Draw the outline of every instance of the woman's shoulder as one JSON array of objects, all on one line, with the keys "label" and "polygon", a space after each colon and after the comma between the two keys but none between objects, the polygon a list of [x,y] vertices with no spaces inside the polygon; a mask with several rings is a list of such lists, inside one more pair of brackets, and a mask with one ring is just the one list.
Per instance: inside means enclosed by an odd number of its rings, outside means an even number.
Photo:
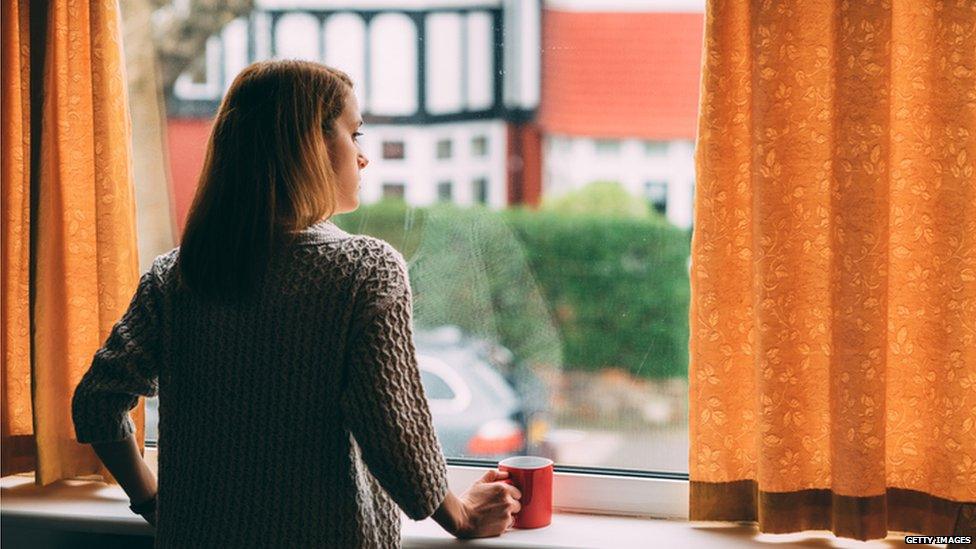
[{"label": "woman's shoulder", "polygon": [[356,235],[348,241],[348,257],[350,261],[354,261],[360,277],[360,291],[369,295],[374,299],[384,301],[400,296],[409,291],[408,267],[404,258],[400,251],[384,240],[366,235]]},{"label": "woman's shoulder", "polygon": [[160,281],[164,281],[170,278],[171,274],[174,270],[179,254],[179,247],[176,247],[164,253],[159,255],[154,258],[150,267],[148,273],[154,276]]}]

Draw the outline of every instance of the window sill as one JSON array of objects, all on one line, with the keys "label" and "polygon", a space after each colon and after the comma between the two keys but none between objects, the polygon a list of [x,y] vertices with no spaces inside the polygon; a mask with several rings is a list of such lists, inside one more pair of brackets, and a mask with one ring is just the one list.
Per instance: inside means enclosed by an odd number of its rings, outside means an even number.
[{"label": "window sill", "polygon": [[[469,546],[523,549],[601,547],[696,546],[718,547],[777,546],[794,543],[824,547],[889,547],[892,542],[903,543],[903,537],[893,533],[887,540],[865,543],[836,539],[824,531],[785,535],[759,534],[754,525],[734,524],[701,525],[682,521],[559,512],[554,515],[553,522],[549,527],[532,530],[511,530],[499,537],[465,541],[456,540],[431,519],[418,522],[403,518],[403,548],[415,548]],[[129,512],[127,498],[118,486],[109,486],[99,482],[72,480],[59,482],[43,488],[33,485],[33,475],[14,475],[0,479],[3,504],[0,514],[6,536],[19,529],[28,529],[77,533],[140,536],[151,537],[154,530],[139,517]]]},{"label": "window sill", "polygon": [[[2,514],[5,529],[30,528],[117,535],[152,536],[154,530],[139,517],[128,511],[128,499],[118,486],[109,486],[99,482],[75,480],[62,481],[43,488],[33,485],[33,475],[15,475],[0,479],[3,503]],[[697,538],[708,539],[716,534],[698,533],[685,522],[563,513],[556,513],[550,527],[531,530],[510,530],[502,536],[461,542],[446,532],[432,519],[416,522],[404,517],[402,527],[404,548],[469,546],[519,548],[602,547],[609,543],[615,547],[645,547],[649,536],[693,540]],[[751,536],[752,528],[738,528]]]},{"label": "window sill", "polygon": [[[2,512],[4,529],[29,528],[116,535],[152,536],[153,530],[144,520],[129,511],[127,498],[120,488],[93,481],[71,480],[58,482],[43,488],[33,485],[33,475],[14,475],[0,479],[3,503]],[[432,519],[416,522],[404,517],[402,522],[403,548],[445,547],[463,544],[490,547],[527,548],[554,547],[597,547],[607,542],[607,532],[614,532],[613,545],[618,547],[639,546],[641,540],[647,540],[649,521],[640,519],[563,513],[557,513],[549,527],[531,530],[512,530],[499,537],[461,542],[446,532]]]}]

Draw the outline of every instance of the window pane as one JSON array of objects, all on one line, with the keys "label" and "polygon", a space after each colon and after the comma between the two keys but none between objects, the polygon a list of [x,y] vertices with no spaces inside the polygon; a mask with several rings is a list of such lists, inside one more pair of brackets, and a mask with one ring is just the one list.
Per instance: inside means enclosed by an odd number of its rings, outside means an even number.
[{"label": "window pane", "polygon": [[488,204],[488,181],[484,178],[478,178],[473,181],[473,195],[476,202],[480,204]]},{"label": "window pane", "polygon": [[619,140],[599,139],[594,142],[598,154],[618,154],[621,148]]},{"label": "window pane", "polygon": [[482,157],[487,156],[488,152],[488,147],[487,138],[484,136],[477,136],[472,139],[472,156],[478,157]]},{"label": "window pane", "polygon": [[438,159],[447,159],[451,158],[452,154],[452,144],[451,140],[447,139],[438,140],[437,145],[437,153],[436,155]]},{"label": "window pane", "polygon": [[643,143],[644,151],[647,156],[664,156],[667,152],[668,146],[668,142],[664,141],[659,141],[645,140]]},{"label": "window pane", "polygon": [[382,145],[382,153],[383,159],[391,160],[404,159],[405,157],[405,144],[401,141],[384,141]]},{"label": "window pane", "polygon": [[438,200],[442,202],[450,202],[452,199],[452,182],[448,181],[443,181],[438,183],[437,191],[438,195]]},{"label": "window pane", "polygon": [[405,196],[405,185],[402,183],[384,183],[382,186],[382,197],[385,199],[390,199],[403,200]]},{"label": "window pane", "polygon": [[[691,2],[683,12],[643,5],[623,8],[586,1],[568,11],[531,0],[454,6],[430,1],[405,11],[392,5],[346,3],[340,11],[313,7],[314,2],[242,3],[227,25],[201,18],[190,1],[165,46],[153,52],[164,67],[177,67],[158,98],[145,93],[151,86],[130,84],[134,153],[169,164],[135,170],[158,177],[137,179],[141,197],[152,180],[162,200],[138,203],[140,251],[154,256],[176,245],[199,178],[214,114],[235,73],[251,62],[272,58],[297,57],[323,61],[349,74],[365,121],[360,145],[372,162],[361,172],[359,209],[334,218],[346,231],[385,239],[407,258],[414,299],[415,339],[435,425],[447,456],[493,460],[520,452],[550,456],[560,464],[644,470],[687,471],[688,267],[694,191],[694,150],[704,4]],[[148,439],[156,438],[157,402],[147,406]],[[140,112],[167,114],[154,127]],[[144,55],[127,41],[126,55]]]}]

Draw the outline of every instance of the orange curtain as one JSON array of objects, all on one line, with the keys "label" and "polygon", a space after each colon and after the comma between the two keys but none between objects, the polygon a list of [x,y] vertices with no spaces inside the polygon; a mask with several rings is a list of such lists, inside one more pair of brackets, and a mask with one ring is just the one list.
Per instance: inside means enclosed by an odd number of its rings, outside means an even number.
[{"label": "orange curtain", "polygon": [[30,209],[30,55],[29,14],[27,2],[3,2],[2,9],[2,149],[2,231],[0,246],[2,253],[2,342],[3,366],[0,375],[0,424],[3,475],[33,468],[32,413],[30,391],[30,314],[29,289]]},{"label": "orange curtain", "polygon": [[704,65],[697,153],[697,191],[692,266],[690,429],[691,520],[757,521],[761,531],[775,534],[820,528],[861,540],[885,537],[888,530],[940,535],[973,533],[976,496],[976,59],[976,11],[972,2],[890,2],[707,2]]},{"label": "orange curtain", "polygon": [[[93,356],[127,306],[139,279],[130,159],[130,133],[118,7],[116,0],[92,0],[76,2],[50,2],[45,8],[44,60],[41,80],[41,91],[30,98],[36,102],[43,97],[40,115],[40,134],[30,144],[40,148],[33,197],[37,206],[28,255],[8,256],[5,248],[4,301],[8,300],[7,272],[24,272],[26,262],[32,262],[30,307],[33,326],[27,371],[31,371],[32,394],[16,390],[4,395],[3,435],[31,433],[35,436],[37,482],[42,485],[79,474],[98,473],[109,476],[88,445],[79,445],[74,439],[70,408],[72,392],[91,362]],[[26,386],[23,352],[15,360],[4,362],[5,388]],[[7,179],[7,156],[4,159],[4,203],[28,192],[23,179]],[[7,60],[7,10],[26,9],[28,1],[4,3],[4,56]],[[24,221],[19,231],[4,224],[3,239],[19,235],[23,246]],[[9,64],[4,64],[4,84],[10,87]],[[141,406],[134,419],[141,430],[143,419]],[[12,118],[4,116],[4,136]]]}]

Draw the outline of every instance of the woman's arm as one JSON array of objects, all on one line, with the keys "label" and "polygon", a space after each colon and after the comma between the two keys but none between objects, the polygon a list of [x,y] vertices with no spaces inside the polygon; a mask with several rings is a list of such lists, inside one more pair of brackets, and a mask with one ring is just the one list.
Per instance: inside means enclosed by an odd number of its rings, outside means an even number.
[{"label": "woman's arm", "polygon": [[460,537],[462,533],[468,529],[468,518],[466,510],[461,500],[453,493],[453,492],[449,491],[441,504],[434,513],[432,517],[439,525],[452,535]]},{"label": "woman's arm", "polygon": [[[155,275],[148,271],[141,277],[139,286],[125,314],[114,326],[105,344],[96,352],[91,365],[76,388],[72,400],[72,414],[77,442],[90,445],[135,505],[149,500],[156,494],[156,480],[141,456],[134,435],[136,430],[128,412],[138,404],[140,396],[154,396],[158,393],[157,338],[159,330],[157,316],[159,307]],[[150,523],[155,523],[155,517],[147,513],[143,515]]]},{"label": "woman's arm", "polygon": [[147,500],[155,496],[157,489],[156,479],[145,462],[140,453],[134,436],[120,441],[114,441],[93,443],[92,447],[100,459],[119,483],[132,502],[139,503]]}]

